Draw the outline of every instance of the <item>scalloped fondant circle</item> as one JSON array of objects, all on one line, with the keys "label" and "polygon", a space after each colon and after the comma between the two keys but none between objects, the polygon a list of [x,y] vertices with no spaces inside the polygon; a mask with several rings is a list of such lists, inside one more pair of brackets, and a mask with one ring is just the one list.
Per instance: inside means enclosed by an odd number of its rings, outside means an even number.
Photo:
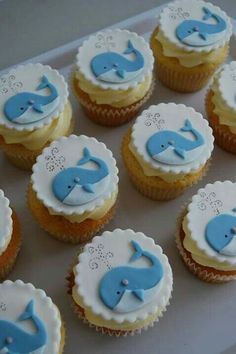
[{"label": "scalloped fondant circle", "polygon": [[[144,81],[146,77],[152,73],[154,61],[153,55],[148,43],[140,36],[133,32],[130,32],[126,30],[115,29],[113,30],[107,30],[103,32],[99,32],[85,40],[81,47],[79,48],[76,60],[76,64],[77,68],[89,82],[104,89],[119,90],[126,90],[135,86]],[[140,53],[144,60],[143,68],[129,80],[121,80],[117,81],[119,77],[122,78],[122,66],[120,67],[121,71],[114,68],[109,73],[114,76],[115,81],[113,82],[103,81],[96,77],[92,69],[91,64],[92,60],[97,56],[101,54],[111,53],[115,53],[119,62],[119,57],[123,64],[125,70],[125,63],[127,60],[128,66],[132,65],[138,58],[136,58],[135,51],[128,52],[129,41],[131,41],[133,47]],[[114,62],[114,66],[119,63]],[[104,73],[104,75],[108,75],[108,73]],[[110,60],[108,59],[108,65]]]},{"label": "scalloped fondant circle", "polygon": [[[207,184],[205,187],[198,190],[197,194],[193,196],[192,200],[188,207],[188,212],[186,216],[187,227],[190,233],[192,239],[196,242],[197,246],[206,256],[219,262],[225,262],[230,265],[236,265],[236,255],[227,256],[224,251],[216,251],[207,240],[206,235],[206,229],[210,222],[214,219],[216,220],[217,216],[224,215],[229,215],[235,218],[235,227],[236,225],[236,214],[234,210],[236,203],[236,183],[229,181],[222,182],[218,181],[212,184]],[[209,236],[214,242],[215,243],[222,240],[217,240],[225,237],[225,233],[221,235],[221,228],[219,228],[215,230],[215,234]],[[216,238],[215,242],[212,238]],[[227,228],[227,222],[225,226]]]},{"label": "scalloped fondant circle", "polygon": [[[197,52],[209,52],[225,45],[229,40],[232,34],[232,25],[227,14],[218,7],[208,2],[200,0],[178,0],[168,4],[163,10],[160,16],[160,28],[164,36],[169,41],[179,48],[181,48],[186,51]],[[220,26],[219,20],[224,24],[224,26]],[[177,34],[179,30],[181,33]]]},{"label": "scalloped fondant circle", "polygon": [[[151,106],[138,117],[132,129],[132,145],[139,156],[152,168],[163,172],[177,174],[181,173],[185,174],[193,172],[197,170],[205,164],[210,157],[214,146],[213,145],[214,139],[211,128],[209,126],[207,120],[203,119],[202,115],[193,109],[182,104],[168,103],[163,103]],[[176,136],[176,138],[187,139],[186,142],[190,143],[195,141],[196,137],[192,134],[190,129],[182,130],[186,125],[186,121],[200,134],[204,140],[200,153],[188,163],[185,161],[181,164],[181,160],[185,160],[173,152],[175,145],[171,147],[173,151],[168,151],[171,149],[167,149],[160,154],[159,155],[163,157],[163,162],[151,156],[147,148],[147,144],[151,137],[159,132],[172,131]],[[175,155],[175,159],[179,159],[178,163],[174,164],[164,163],[164,156],[165,152],[169,159],[169,154]]]},{"label": "scalloped fondant circle", "polygon": [[12,229],[12,211],[9,204],[9,200],[5,197],[4,193],[1,189],[0,192],[0,252],[2,248],[5,249],[6,243],[10,242],[9,241],[9,237],[11,237]]},{"label": "scalloped fondant circle", "polygon": [[[68,99],[68,87],[63,76],[56,70],[47,65],[37,64],[31,64],[21,65],[11,70],[0,78],[0,124],[7,128],[19,131],[30,131],[41,128],[46,125],[50,124],[53,119],[57,118],[64,109],[64,107]],[[10,99],[11,100],[11,104],[18,109],[13,115],[18,118],[11,119],[10,120],[5,111]],[[22,109],[24,113],[21,116],[18,110]],[[53,89],[50,88],[50,84]]]},{"label": "scalloped fondant circle", "polygon": [[[117,190],[118,178],[118,170],[116,166],[116,162],[110,150],[106,148],[105,144],[98,141],[94,138],[83,135],[78,136],[74,135],[67,137],[63,137],[53,142],[49,147],[45,148],[40,156],[39,155],[33,169],[33,173],[31,178],[32,182],[32,186],[37,195],[38,199],[48,208],[50,208],[57,214],[68,215],[77,214],[81,214],[92,211],[96,208],[102,206],[106,199],[110,198],[111,194]],[[108,168],[109,174],[109,179],[105,189],[96,199],[93,199],[82,205],[69,205],[64,203],[56,197],[53,191],[53,179],[62,171],[79,166],[83,169],[85,165],[79,165],[79,163],[84,157],[84,150],[85,148],[89,149],[90,154],[104,161]],[[93,169],[97,168],[92,161],[86,161],[86,169]],[[87,195],[92,195],[90,186],[85,186]]]},{"label": "scalloped fondant circle", "polygon": [[[165,309],[171,296],[173,279],[172,272],[168,259],[163,253],[161,247],[155,244],[153,239],[140,232],[135,232],[130,229],[125,230],[117,229],[111,232],[106,231],[101,236],[97,236],[93,238],[92,242],[86,245],[83,252],[79,255],[78,262],[74,269],[75,275],[75,284],[74,289],[75,293],[82,297],[84,303],[93,313],[100,316],[106,320],[113,320],[117,323],[121,323],[125,321],[132,323],[138,320],[144,320],[150,315],[157,313],[157,311]],[[117,312],[106,306],[99,295],[99,285],[102,278],[109,270],[113,270],[117,267],[127,266],[143,268],[147,268],[151,267],[151,262],[145,255],[145,250],[147,254],[151,254],[158,258],[163,268],[163,274],[158,291],[153,296],[150,302],[145,303],[140,307],[136,307],[128,312]],[[130,242],[135,241],[143,252],[136,260],[130,262],[131,257],[134,256],[135,251]],[[128,292],[128,302],[131,307],[136,303],[141,301],[135,298],[135,296]],[[121,306],[127,300],[125,292],[118,305]],[[124,279],[126,285],[128,280]],[[144,289],[144,300],[146,295]]]},{"label": "scalloped fondant circle", "polygon": [[[24,339],[27,343],[27,336],[30,336],[28,345],[35,346],[34,340],[37,341],[37,338],[42,330],[41,326],[37,328],[38,333],[35,334],[35,329],[34,318],[27,312],[27,321],[18,321],[19,317],[24,314],[28,304],[33,300],[33,308],[34,316],[37,316],[41,325],[42,323],[46,330],[47,336],[46,344],[43,348],[43,354],[58,354],[60,349],[61,341],[61,328],[62,324],[60,314],[58,308],[53,303],[43,290],[37,289],[30,283],[24,283],[20,280],[13,282],[8,280],[0,284],[0,321],[6,321],[12,324],[11,328],[12,332],[12,336],[11,337],[14,344],[14,333],[18,331],[24,331]],[[35,338],[33,338],[34,334]]]},{"label": "scalloped fondant circle", "polygon": [[218,82],[219,88],[220,93],[223,100],[224,100],[228,107],[230,107],[235,113],[236,111],[236,61],[233,61],[228,64],[225,64],[219,74]]}]

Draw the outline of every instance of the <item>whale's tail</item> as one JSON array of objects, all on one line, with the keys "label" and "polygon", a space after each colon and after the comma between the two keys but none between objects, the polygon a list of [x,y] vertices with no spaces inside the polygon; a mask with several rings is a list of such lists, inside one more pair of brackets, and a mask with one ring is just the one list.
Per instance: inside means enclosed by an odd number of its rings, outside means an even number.
[{"label": "whale's tail", "polygon": [[132,240],[131,243],[135,250],[135,252],[132,256],[130,260],[130,262],[133,262],[137,260],[142,257],[145,252],[146,251],[143,251],[141,247],[136,241]]},{"label": "whale's tail", "polygon": [[187,118],[184,125],[181,129],[181,131],[188,132],[192,132],[194,129],[191,123]]},{"label": "whale's tail", "polygon": [[51,84],[45,75],[44,75],[41,80],[41,83],[38,85],[37,90],[41,90],[48,87],[51,87]]},{"label": "whale's tail", "polygon": [[28,304],[24,313],[22,313],[18,319],[20,321],[24,321],[30,319],[34,317],[34,304],[32,299]]},{"label": "whale's tail", "polygon": [[129,40],[128,39],[128,44],[127,48],[124,52],[123,54],[128,54],[135,53],[137,51],[134,47],[131,41]]},{"label": "whale's tail", "polygon": [[203,10],[205,14],[203,17],[204,22],[205,21],[212,17],[214,17],[214,15],[208,8],[204,7],[203,6]]},{"label": "whale's tail", "polygon": [[83,150],[83,156],[79,161],[77,164],[78,166],[83,165],[90,161],[92,157],[88,148],[85,147]]}]

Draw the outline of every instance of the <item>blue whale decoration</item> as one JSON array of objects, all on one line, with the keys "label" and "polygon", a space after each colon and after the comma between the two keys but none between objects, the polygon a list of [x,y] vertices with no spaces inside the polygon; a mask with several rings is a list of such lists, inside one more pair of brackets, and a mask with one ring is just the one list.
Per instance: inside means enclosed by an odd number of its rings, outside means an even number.
[{"label": "blue whale decoration", "polygon": [[[203,10],[205,14],[203,17],[203,21],[193,20],[184,20],[176,29],[176,35],[179,40],[184,43],[191,46],[206,46],[212,44],[216,42],[220,39],[219,34],[226,30],[227,25],[224,19],[220,16],[216,14],[211,12],[210,10],[203,6]],[[214,24],[210,24],[203,22],[209,19],[211,16],[217,22]]]},{"label": "blue whale decoration", "polygon": [[40,319],[34,312],[34,303],[32,299],[28,304],[24,313],[19,317],[19,321],[32,320],[34,324],[36,329],[36,333],[29,333],[19,327],[15,323],[3,320],[0,320],[0,352],[11,354],[27,354],[32,353],[37,350],[45,346],[47,342],[47,332],[44,323]]},{"label": "blue whale decoration", "polygon": [[[76,167],[71,167],[67,168],[56,175],[53,180],[52,185],[53,192],[56,198],[63,203],[69,205],[81,205],[86,203],[97,198],[101,194],[102,194],[107,185],[108,181],[105,177],[109,176],[109,171],[107,166],[105,162],[101,159],[97,157],[91,155],[89,149],[85,147],[83,150],[83,157],[79,161]],[[89,162],[96,163],[97,169],[89,169],[81,168],[81,166]]]},{"label": "blue whale decoration", "polygon": [[[223,255],[228,256],[236,256],[236,217],[232,215],[228,214],[220,214],[215,217],[208,222],[205,232],[205,236],[208,243],[215,251]],[[236,213],[236,208],[232,210]]]},{"label": "blue whale decoration", "polygon": [[138,75],[140,71],[144,66],[144,58],[139,50],[135,49],[131,41],[129,39],[127,48],[123,54],[129,54],[133,53],[136,57],[135,60],[128,60],[123,56],[115,52],[110,51],[96,55],[91,61],[91,69],[94,75],[100,80],[113,83],[117,83],[129,81]]},{"label": "blue whale decoration", "polygon": [[184,137],[183,135],[171,130],[165,130],[159,131],[152,135],[148,140],[146,144],[146,148],[148,153],[150,157],[159,162],[167,164],[180,165],[191,162],[197,158],[200,154],[202,150],[204,143],[204,139],[200,133],[195,129],[192,126],[191,122],[187,119],[184,126],[181,130],[183,132],[191,132],[195,138],[195,140],[190,140]]},{"label": "blue whale decoration", "polygon": [[[163,276],[163,269],[162,265],[157,257],[149,252],[142,249],[136,241],[132,240],[131,243],[135,251],[129,262],[133,262],[145,256],[151,262],[151,266],[146,268],[126,266],[119,266],[108,271],[101,280],[99,286],[99,294],[101,299],[106,306],[112,310],[116,311],[116,309],[121,301],[126,292],[131,292],[133,296],[133,300],[137,300],[142,303],[142,305],[146,303],[145,295],[146,291],[152,289],[158,285]],[[123,308],[123,312],[128,312],[132,310],[132,308],[127,307]]]},{"label": "blue whale decoration", "polygon": [[[45,117],[44,113],[49,114],[46,112],[44,112],[44,106],[48,105],[57,99],[58,95],[57,89],[54,85],[50,83],[46,76],[43,76],[41,82],[35,90],[41,90],[45,88],[49,88],[51,92],[48,96],[39,95],[34,93],[28,92],[22,92],[18,93],[11,97],[5,102],[4,107],[4,113],[8,120],[15,123],[22,124],[30,123],[34,121],[38,121]],[[24,120],[24,115],[31,107],[36,114],[32,114],[28,116]]]}]

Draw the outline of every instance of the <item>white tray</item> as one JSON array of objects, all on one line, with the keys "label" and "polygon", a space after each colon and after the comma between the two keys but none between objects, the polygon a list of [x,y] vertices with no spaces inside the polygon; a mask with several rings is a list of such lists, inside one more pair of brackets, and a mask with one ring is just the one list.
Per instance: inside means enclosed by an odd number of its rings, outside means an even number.
[{"label": "white tray", "polygon": [[[9,163],[3,155],[0,156],[0,186],[5,192],[18,214],[22,225],[23,246],[14,271],[9,277],[13,280],[20,278],[26,282],[31,282],[37,287],[44,289],[53,299],[60,309],[67,328],[65,354],[119,354],[144,354],[236,354],[236,346],[235,328],[236,320],[236,282],[224,285],[210,285],[200,281],[188,272],[181,260],[175,245],[174,238],[176,218],[182,207],[196,191],[207,183],[227,179],[235,180],[236,169],[235,156],[225,152],[216,147],[213,156],[212,164],[208,175],[197,185],[187,191],[184,195],[173,201],[167,202],[154,202],[144,197],[135,190],[129,180],[120,156],[120,146],[122,137],[127,130],[128,125],[116,128],[106,128],[95,125],[86,118],[72,95],[71,99],[74,110],[74,116],[77,120],[75,133],[93,136],[102,141],[114,152],[120,171],[120,191],[119,204],[116,216],[107,227],[108,231],[118,227],[123,229],[131,228],[152,237],[161,245],[168,256],[174,272],[174,290],[171,304],[160,322],[140,336],[120,339],[112,338],[99,334],[76,318],[70,307],[70,300],[66,293],[66,285],[65,278],[70,265],[74,259],[79,247],[58,242],[45,233],[32,218],[26,206],[25,196],[30,174],[15,168]],[[83,38],[29,60],[29,62],[42,62],[58,69],[67,77],[74,59],[77,48],[84,39]],[[194,94],[180,94],[170,91],[157,83],[156,89],[148,105],[172,101],[185,104],[193,107],[204,114],[204,96],[206,89]],[[155,27],[161,7],[158,7],[111,27],[127,28],[148,38],[151,30]],[[236,57],[236,44],[233,38],[231,48],[231,59]],[[233,21],[235,33],[236,31],[235,21]]]}]

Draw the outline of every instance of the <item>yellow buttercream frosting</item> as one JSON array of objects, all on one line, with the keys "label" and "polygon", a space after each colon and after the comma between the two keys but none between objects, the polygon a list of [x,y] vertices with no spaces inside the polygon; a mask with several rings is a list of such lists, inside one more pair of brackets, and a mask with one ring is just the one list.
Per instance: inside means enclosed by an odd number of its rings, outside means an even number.
[{"label": "yellow buttercream frosting", "polygon": [[63,112],[59,116],[59,117],[55,119],[48,125],[43,126],[42,128],[36,129],[32,131],[19,131],[12,129],[7,128],[1,125],[0,126],[0,134],[4,139],[7,144],[20,144],[29,150],[38,150],[43,148],[46,144],[51,142],[57,139],[66,134],[69,130],[71,125],[72,113],[72,109],[70,103],[68,101]]},{"label": "yellow buttercream frosting", "polygon": [[212,101],[214,105],[214,111],[217,115],[219,119],[220,124],[225,125],[227,125],[231,132],[235,134],[236,134],[236,111],[227,105],[226,101],[223,99],[221,94],[219,90],[219,81],[218,83],[219,77],[219,72],[215,77],[213,83],[211,87],[211,89],[213,92]]},{"label": "yellow buttercream frosting", "polygon": [[156,34],[156,39],[161,43],[164,55],[168,57],[172,57],[177,58],[182,66],[187,67],[193,67],[197,66],[201,64],[214,62],[215,61],[215,57],[222,56],[221,52],[224,52],[224,47],[221,47],[217,49],[207,52],[187,51],[179,47],[172,43],[166,38],[161,30],[159,30],[157,36]]},{"label": "yellow buttercream frosting", "polygon": [[236,265],[232,266],[225,262],[219,262],[215,260],[208,257],[203,251],[199,249],[196,243],[191,237],[191,233],[189,229],[188,228],[187,219],[185,215],[182,225],[185,235],[183,243],[185,249],[190,252],[192,257],[194,261],[201,265],[214,268],[218,270],[228,271],[235,270],[236,270]]},{"label": "yellow buttercream frosting", "polygon": [[157,312],[153,314],[148,316],[145,320],[138,320],[132,323],[127,321],[125,321],[121,323],[119,323],[113,320],[106,320],[101,316],[94,314],[84,303],[82,298],[78,293],[76,289],[75,285],[72,290],[72,295],[74,302],[84,309],[86,319],[92,324],[99,327],[103,327],[115,330],[135,330],[143,328],[154,322],[161,314],[165,309],[158,309],[158,311]]},{"label": "yellow buttercream frosting", "polygon": [[[92,211],[85,212],[82,214],[77,214],[67,215],[62,213],[58,215],[63,215],[66,219],[73,223],[74,222],[80,223],[87,219],[97,220],[101,218],[106,215],[111,208],[112,208],[116,201],[118,193],[118,189],[117,191],[113,192],[110,198],[106,199],[102,206],[96,208]],[[50,207],[48,212],[52,215],[57,215]]]},{"label": "yellow buttercream frosting", "polygon": [[96,86],[87,80],[82,73],[77,70],[76,75],[80,89],[89,95],[90,99],[97,104],[106,104],[118,108],[125,107],[133,104],[137,102],[143,98],[147,93],[151,87],[152,79],[152,75],[146,76],[145,80],[137,85],[136,87],[133,87],[126,90],[120,90],[104,89],[98,86]]}]

